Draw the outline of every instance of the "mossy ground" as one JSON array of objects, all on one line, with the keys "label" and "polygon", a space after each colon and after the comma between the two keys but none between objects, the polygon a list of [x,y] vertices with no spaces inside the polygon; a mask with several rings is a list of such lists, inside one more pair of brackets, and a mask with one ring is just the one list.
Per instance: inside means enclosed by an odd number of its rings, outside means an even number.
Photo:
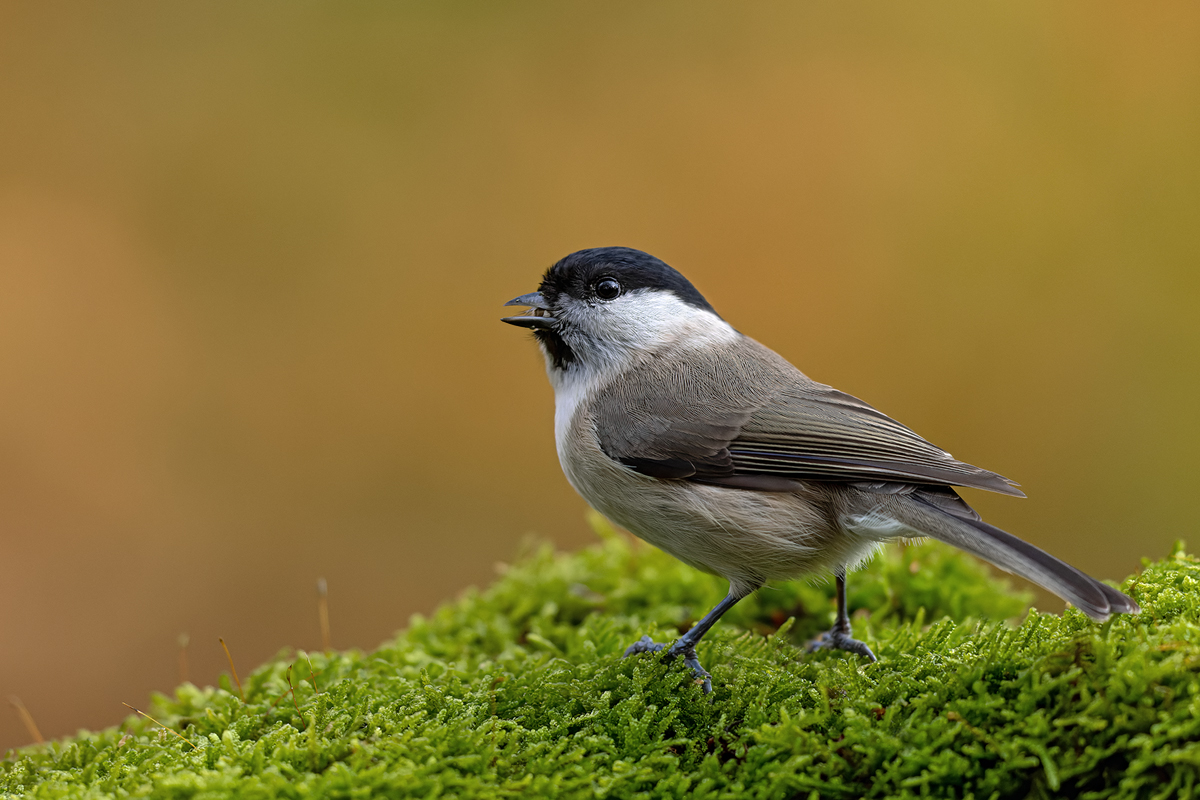
[{"label": "mossy ground", "polygon": [[114,729],[24,749],[0,763],[0,793],[5,797],[63,798],[145,796],[170,798],[435,797],[695,797],[699,798],[1016,797],[1155,798],[1192,797],[1200,774],[1200,561],[1177,550],[1124,584],[1145,612],[1097,626],[1072,608],[1061,616],[1031,612],[1018,627],[999,621],[1023,613],[1027,599],[992,580],[976,561],[933,544],[893,549],[851,580],[851,603],[859,609],[854,629],[881,657],[875,665],[841,653],[804,654],[797,645],[832,622],[831,586],[797,582],[766,590],[736,607],[698,649],[714,680],[715,693],[706,698],[685,669],[650,654],[622,660],[624,647],[645,632],[667,641],[723,596],[725,584],[611,532],[599,544],[569,556],[538,548],[491,586],[445,605],[373,653],[283,654],[245,680],[245,702],[226,681],[220,689],[184,685],[149,711],[178,735],[133,716]]}]

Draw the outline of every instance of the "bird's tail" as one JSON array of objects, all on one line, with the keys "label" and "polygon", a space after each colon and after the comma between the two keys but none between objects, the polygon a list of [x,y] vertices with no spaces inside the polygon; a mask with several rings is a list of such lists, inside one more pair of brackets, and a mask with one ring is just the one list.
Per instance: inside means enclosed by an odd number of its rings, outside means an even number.
[{"label": "bird's tail", "polygon": [[979,519],[977,515],[957,512],[935,497],[926,497],[919,491],[907,497],[905,502],[895,504],[894,509],[901,522],[927,535],[970,553],[1005,571],[1018,575],[1070,602],[1094,620],[1102,623],[1113,613],[1140,613],[1140,606],[1131,598],[1028,543]]}]

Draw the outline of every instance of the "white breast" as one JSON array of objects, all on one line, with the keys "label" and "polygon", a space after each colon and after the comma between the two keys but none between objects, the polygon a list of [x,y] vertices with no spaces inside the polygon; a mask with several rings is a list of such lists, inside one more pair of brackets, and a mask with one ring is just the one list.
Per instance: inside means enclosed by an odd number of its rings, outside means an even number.
[{"label": "white breast", "polygon": [[560,373],[558,382],[553,380],[555,392],[555,438],[557,451],[562,464],[566,467],[565,450],[566,440],[573,421],[585,399],[601,389],[603,382],[595,374],[581,370],[573,370],[567,373]]}]

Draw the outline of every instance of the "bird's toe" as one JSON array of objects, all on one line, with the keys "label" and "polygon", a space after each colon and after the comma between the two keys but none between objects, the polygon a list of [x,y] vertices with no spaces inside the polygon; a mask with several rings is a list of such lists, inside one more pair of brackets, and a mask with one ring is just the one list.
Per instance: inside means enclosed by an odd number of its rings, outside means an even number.
[{"label": "bird's toe", "polygon": [[847,633],[835,629],[825,633],[809,642],[806,649],[809,653],[824,649],[842,650],[862,656],[871,662],[876,662],[877,658],[866,643],[853,638]]},{"label": "bird's toe", "polygon": [[639,640],[628,646],[624,652],[623,657],[627,657],[637,654],[647,652],[657,652],[667,647],[666,644],[654,642],[648,635],[643,635]]},{"label": "bird's toe", "polygon": [[677,658],[682,658],[685,665],[694,673],[696,681],[702,684],[705,695],[712,692],[711,677],[699,662],[694,646],[689,644],[681,644],[682,639],[669,646],[662,643],[656,643],[649,636],[645,635],[626,649],[623,657],[628,657],[639,653],[667,651],[664,657],[664,661],[671,661]]}]

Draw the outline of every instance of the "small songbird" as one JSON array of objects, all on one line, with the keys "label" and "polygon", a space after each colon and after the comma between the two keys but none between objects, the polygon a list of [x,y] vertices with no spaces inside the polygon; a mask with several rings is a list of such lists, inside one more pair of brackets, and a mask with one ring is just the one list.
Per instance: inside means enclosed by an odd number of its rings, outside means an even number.
[{"label": "small songbird", "polygon": [[[712,682],[696,656],[695,644],[727,610],[769,581],[831,571],[836,578],[837,612],[833,628],[809,646],[842,649],[875,661],[871,648],[852,637],[846,600],[846,573],[869,557],[881,543],[900,538],[931,537],[955,546],[1049,590],[1099,622],[1116,613],[1139,613],[1136,601],[1037,548],[985,522],[951,487],[964,485],[1023,498],[1014,481],[959,461],[861,400],[811,380],[779,355],[731,327],[681,273],[647,253],[621,246],[579,250],[548,269],[538,290],[507,302],[530,310],[502,321],[531,329],[544,355],[556,402],[555,425],[557,453],[568,481],[590,505],[617,524],[695,568],[726,578],[729,595],[668,648],[668,657],[682,657],[710,692]],[[625,655],[665,648],[644,635]]]}]

